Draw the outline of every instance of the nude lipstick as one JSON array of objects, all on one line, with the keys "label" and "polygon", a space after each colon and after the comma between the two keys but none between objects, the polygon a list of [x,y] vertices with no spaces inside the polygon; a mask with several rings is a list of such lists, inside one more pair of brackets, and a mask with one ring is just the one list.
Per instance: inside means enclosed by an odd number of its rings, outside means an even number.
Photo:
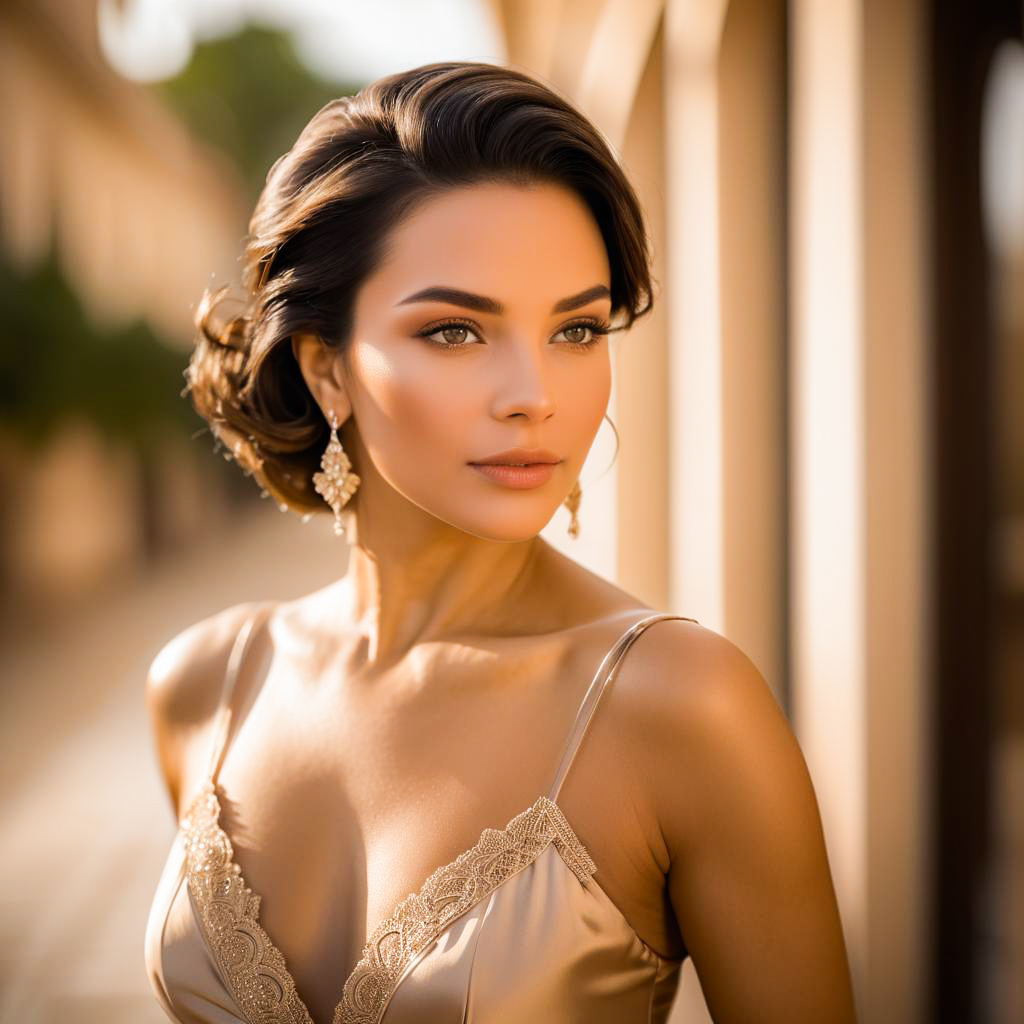
[{"label": "nude lipstick", "polygon": [[528,489],[542,485],[549,480],[561,459],[548,450],[539,449],[514,448],[468,463],[477,471],[498,483],[514,489]]}]

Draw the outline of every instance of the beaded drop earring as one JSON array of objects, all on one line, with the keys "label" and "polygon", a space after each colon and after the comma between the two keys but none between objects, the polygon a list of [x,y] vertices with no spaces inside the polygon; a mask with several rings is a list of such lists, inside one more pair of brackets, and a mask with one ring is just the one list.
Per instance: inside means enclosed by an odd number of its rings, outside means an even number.
[{"label": "beaded drop earring", "polygon": [[578,538],[579,526],[577,514],[582,494],[578,479],[574,484],[572,489],[566,498],[563,503],[570,513],[570,523],[568,529],[569,535],[574,539]]},{"label": "beaded drop earring", "polygon": [[322,472],[315,473],[312,478],[315,489],[321,494],[334,511],[334,533],[338,536],[345,535],[346,531],[341,516],[341,510],[351,498],[360,483],[360,477],[351,471],[351,463],[341,444],[337,431],[339,426],[336,413],[332,408],[328,415],[332,430],[331,437],[321,459]]}]

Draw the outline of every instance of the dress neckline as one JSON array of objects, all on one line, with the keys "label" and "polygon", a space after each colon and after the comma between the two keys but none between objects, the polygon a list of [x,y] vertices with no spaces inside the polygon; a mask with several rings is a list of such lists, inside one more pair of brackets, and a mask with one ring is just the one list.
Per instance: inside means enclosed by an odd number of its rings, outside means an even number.
[{"label": "dress neckline", "polygon": [[[334,1009],[331,1024],[377,1024],[398,985],[448,925],[554,845],[566,865],[624,927],[646,957],[662,966],[682,964],[683,959],[665,957],[647,944],[593,876],[598,868],[556,801],[596,706],[626,651],[636,637],[657,620],[689,618],[649,609],[628,627],[606,653],[580,705],[551,788],[499,829],[486,827],[475,844],[448,863],[435,869],[416,892],[408,893],[370,935]],[[216,778],[227,748],[231,713],[230,695],[256,623],[273,605],[265,604],[245,621],[230,654],[208,775],[179,825],[184,841],[188,893],[205,942],[227,986],[249,1024],[271,1020],[288,1024],[315,1024],[279,949],[258,920],[261,895],[251,890],[235,860],[231,840],[219,823],[223,812],[216,791]]]},{"label": "dress neckline", "polygon": [[[542,794],[532,805],[511,818],[502,829],[484,828],[477,842],[453,860],[436,868],[415,892],[410,892],[372,931],[333,1011],[332,1024],[377,1024],[399,984],[440,935],[456,919],[535,860],[552,844],[583,886],[596,894],[625,926],[646,954],[661,964],[683,963],[660,954],[643,940],[593,876],[598,867],[555,801]],[[315,1024],[279,949],[259,921],[260,896],[249,887],[234,856],[232,841],[220,824],[221,806],[213,779],[209,777],[179,824],[184,837],[188,892],[197,910],[203,938],[244,1017],[251,1024],[271,1019],[289,1024]]]}]

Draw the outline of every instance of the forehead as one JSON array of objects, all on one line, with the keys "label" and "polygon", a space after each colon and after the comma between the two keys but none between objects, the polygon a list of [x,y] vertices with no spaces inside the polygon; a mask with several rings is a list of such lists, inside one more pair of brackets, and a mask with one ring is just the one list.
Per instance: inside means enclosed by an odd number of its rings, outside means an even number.
[{"label": "forehead", "polygon": [[610,269],[602,235],[586,203],[570,189],[556,184],[518,185],[491,183],[456,187],[421,201],[388,235],[383,260],[365,284],[368,297],[383,299],[401,290],[403,296],[415,287],[443,284],[511,298],[520,293],[535,294],[539,302],[548,302],[596,283],[609,283]]}]

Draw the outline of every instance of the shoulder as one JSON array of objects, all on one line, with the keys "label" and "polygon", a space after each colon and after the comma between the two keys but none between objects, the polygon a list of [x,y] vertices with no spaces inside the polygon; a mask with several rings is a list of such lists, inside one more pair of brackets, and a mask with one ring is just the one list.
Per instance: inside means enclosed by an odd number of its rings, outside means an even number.
[{"label": "shoulder", "polygon": [[160,767],[173,805],[178,809],[186,771],[186,757],[193,739],[210,721],[219,704],[230,653],[242,627],[259,606],[259,602],[245,602],[231,606],[190,625],[167,640],[152,659],[145,678],[145,702]]},{"label": "shoulder", "polygon": [[742,650],[722,636],[696,624],[671,620],[658,623],[638,643],[630,682],[638,696],[633,720],[645,740],[632,746],[649,788],[650,809],[665,866],[667,894],[716,1020],[748,1020],[762,1011],[766,1020],[852,1020],[852,1000],[844,941],[815,791],[802,751],[783,711],[765,678]]},{"label": "shoulder", "polygon": [[652,786],[652,798],[670,860],[684,855],[698,835],[706,843],[709,827],[719,818],[725,823],[733,812],[747,810],[750,800],[797,801],[806,813],[810,782],[802,753],[785,714],[767,680],[743,650],[722,635],[697,623],[681,620],[666,620],[653,624],[637,642],[623,664],[634,692],[632,723],[644,740],[637,750]]},{"label": "shoulder", "polygon": [[184,726],[193,725],[207,718],[216,707],[230,651],[243,625],[258,608],[259,602],[245,602],[231,606],[188,626],[166,641],[151,661],[146,678],[146,703],[162,720]]}]

